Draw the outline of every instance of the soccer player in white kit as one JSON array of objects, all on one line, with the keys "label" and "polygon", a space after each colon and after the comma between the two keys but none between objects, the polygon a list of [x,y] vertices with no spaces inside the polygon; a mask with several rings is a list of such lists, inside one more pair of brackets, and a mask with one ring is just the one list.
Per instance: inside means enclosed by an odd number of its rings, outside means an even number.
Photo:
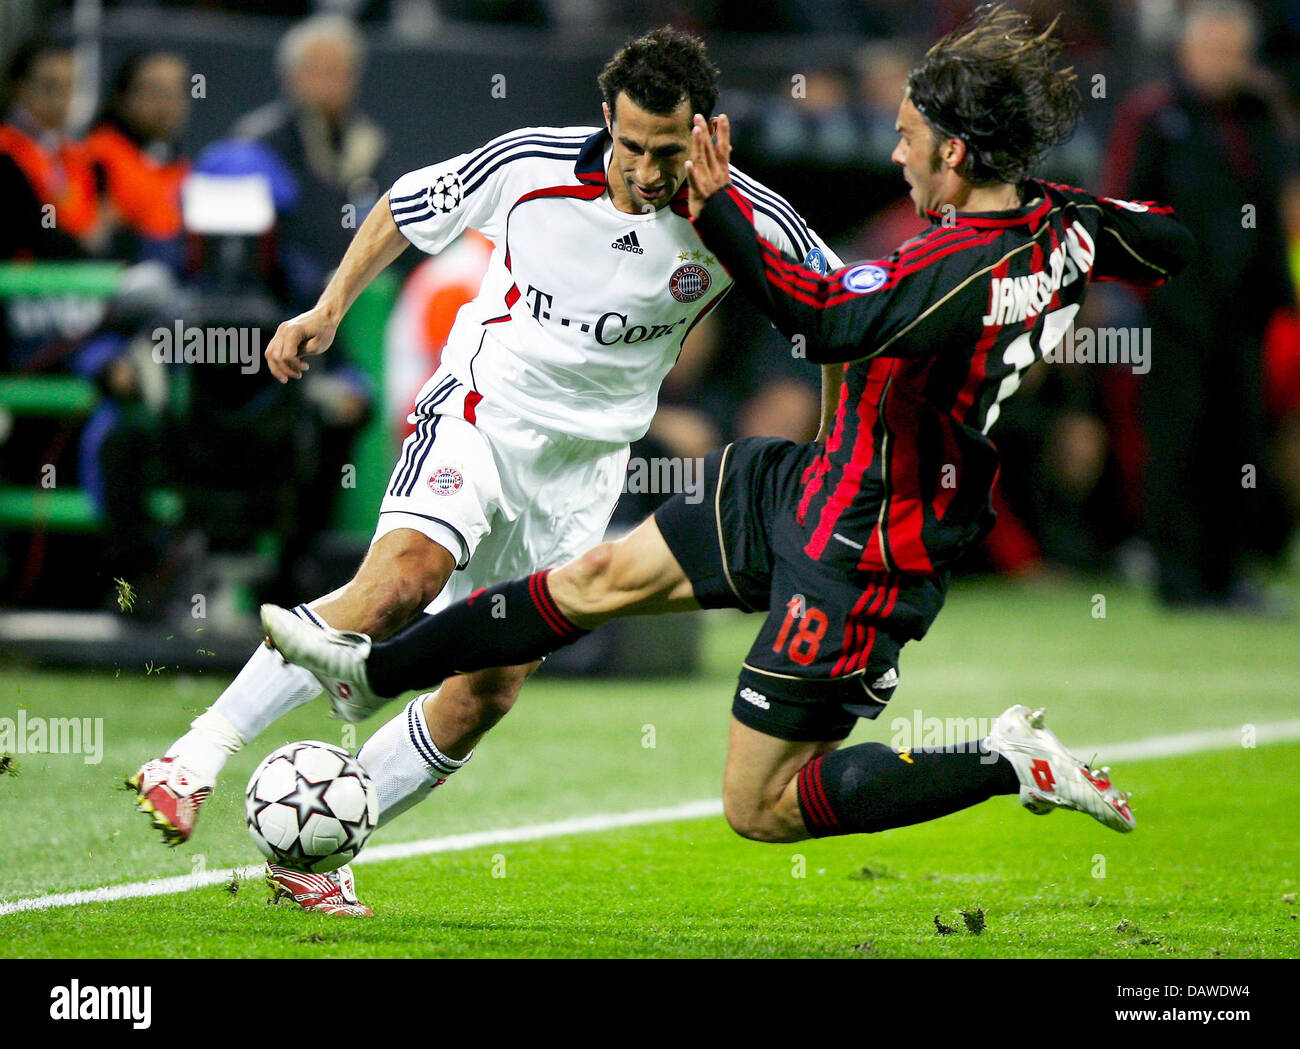
[{"label": "soccer player in white kit", "polygon": [[[283,382],[309,369],[308,357],[326,351],[346,310],[368,283],[410,244],[435,255],[472,227],[495,244],[478,296],[460,310],[435,374],[418,394],[406,440],[384,496],[369,553],[348,585],[294,611],[311,622],[382,638],[425,610],[436,611],[493,583],[565,563],[600,541],[621,491],[630,443],[645,434],[654,415],[660,384],[677,359],[685,338],[732,286],[730,276],[701,243],[688,220],[686,173],[693,113],[711,114],[717,97],[716,73],[699,39],[666,27],[627,43],[600,74],[605,127],[521,128],[466,154],[403,175],[368,216],[314,309],[282,324],[265,352],[272,373]],[[127,781],[169,844],[185,841],[226,760],[279,717],[328,689],[337,714],[354,722],[368,715],[336,682],[323,682],[260,646],[229,688],[162,757],[146,764]],[[459,676],[411,702],[367,741],[358,756],[377,786],[382,824],[423,798],[468,760],[477,741],[508,711],[535,663]],[[823,271],[841,263],[783,198],[733,169],[732,181],[751,202],[760,234],[789,254]],[[303,875],[272,866],[272,883],[305,908],[362,915],[347,868],[327,875]],[[823,420],[838,400],[838,368],[824,372]]]}]

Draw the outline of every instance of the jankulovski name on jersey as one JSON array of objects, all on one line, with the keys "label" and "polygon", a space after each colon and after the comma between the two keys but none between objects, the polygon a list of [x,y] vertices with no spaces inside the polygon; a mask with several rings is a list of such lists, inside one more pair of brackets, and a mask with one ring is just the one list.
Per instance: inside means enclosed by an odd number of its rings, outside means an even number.
[{"label": "jankulovski name on jersey", "polygon": [[996,213],[930,214],[932,226],[887,257],[827,274],[811,273],[756,236],[744,198],[728,190],[711,197],[696,223],[701,236],[783,332],[806,334],[808,361],[846,364],[839,406],[826,443],[811,447],[795,514],[807,557],[851,571],[945,574],[993,523],[992,493],[1000,461],[989,431],[1026,371],[1037,361],[1050,359],[1083,304],[1089,282],[1117,280],[1140,286],[1157,286],[1184,268],[1195,249],[1189,233],[1163,205],[1097,197],[1073,187],[1031,179],[1021,183],[1022,205]]},{"label": "jankulovski name on jersey", "polygon": [[[610,200],[606,173],[613,141],[604,128],[527,128],[499,137],[477,150],[404,175],[391,187],[390,206],[399,229],[420,249],[436,254],[469,227],[491,239],[495,247],[477,298],[460,310],[441,360],[462,384],[437,407],[440,412],[464,410],[472,422],[476,402],[485,397],[542,426],[603,441],[624,442],[643,436],[654,414],[659,386],[679,355],[684,339],[732,286],[728,273],[701,244],[688,219],[685,183],[667,209],[639,214],[621,213]],[[755,224],[770,242],[823,271],[840,262],[784,199],[736,170],[733,181],[752,206]],[[427,385],[417,405],[434,393]]]}]

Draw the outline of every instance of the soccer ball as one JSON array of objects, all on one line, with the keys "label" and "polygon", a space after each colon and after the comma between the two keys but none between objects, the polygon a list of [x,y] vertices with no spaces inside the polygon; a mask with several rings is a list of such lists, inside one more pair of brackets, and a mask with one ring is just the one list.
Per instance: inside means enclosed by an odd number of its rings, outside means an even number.
[{"label": "soccer ball", "polygon": [[319,874],[333,870],[353,860],[375,828],[378,814],[378,798],[372,781],[360,764],[346,750],[317,740],[290,743],[270,754],[254,772],[247,787],[245,813],[251,836],[268,860],[284,866]]}]

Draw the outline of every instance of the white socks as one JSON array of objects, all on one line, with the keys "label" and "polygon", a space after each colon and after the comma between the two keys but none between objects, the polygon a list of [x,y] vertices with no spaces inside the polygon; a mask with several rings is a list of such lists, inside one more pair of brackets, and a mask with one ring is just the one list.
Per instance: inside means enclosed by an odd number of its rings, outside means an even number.
[{"label": "white socks", "polygon": [[360,750],[357,757],[370,776],[376,788],[379,802],[378,825],[382,825],[422,800],[448,777],[468,761],[472,752],[460,761],[446,757],[431,740],[423,712],[423,704],[429,693],[416,697],[396,716],[377,731]]},{"label": "white socks", "polygon": [[215,781],[227,760],[242,747],[247,740],[231,724],[228,720],[210,708],[191,722],[191,730],[174,743],[164,756],[179,758],[181,762],[211,781]]},{"label": "white socks", "polygon": [[[284,662],[279,653],[260,645],[241,671],[208,711],[193,720],[190,731],[175,742],[165,756],[176,758],[214,782],[229,758],[281,716],[315,698],[322,691],[318,680],[307,670]],[[470,759],[472,753],[459,761],[443,755],[431,738],[422,709],[428,693],[416,697],[397,715],[375,732],[356,755],[376,786],[380,826],[422,800]],[[319,621],[302,604],[293,611],[319,625]]]},{"label": "white socks", "polygon": [[[280,717],[315,698],[322,691],[319,682],[308,670],[285,662],[279,653],[260,644],[244,667],[209,710],[191,723],[191,730],[175,742],[165,756],[177,758],[197,771],[215,779],[231,756]],[[296,614],[319,624],[319,620],[307,610],[305,604],[294,608]]]},{"label": "white socks", "polygon": [[316,697],[321,691],[321,685],[307,669],[286,663],[279,653],[262,645],[254,653],[237,676],[221,695],[211,709],[228,720],[246,741],[253,739],[279,718]]}]

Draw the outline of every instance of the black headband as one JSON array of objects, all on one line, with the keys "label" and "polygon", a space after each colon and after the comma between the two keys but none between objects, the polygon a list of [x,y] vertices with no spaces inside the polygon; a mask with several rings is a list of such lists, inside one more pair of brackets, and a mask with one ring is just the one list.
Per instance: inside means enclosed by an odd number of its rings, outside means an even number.
[{"label": "black headband", "polygon": [[932,106],[922,101],[914,93],[908,92],[911,102],[933,127],[942,133],[945,137],[956,138],[966,142],[968,148],[974,148],[967,135],[961,134],[955,131],[942,120],[937,117]]},{"label": "black headband", "polygon": [[[985,151],[972,140],[970,135],[955,131],[947,121],[936,116],[935,107],[917,98],[914,92],[909,90],[909,97],[912,103],[932,127],[945,137],[959,139],[966,145],[968,160],[976,163],[999,178],[1004,177],[990,161]],[[968,178],[971,170],[967,165]]]}]

